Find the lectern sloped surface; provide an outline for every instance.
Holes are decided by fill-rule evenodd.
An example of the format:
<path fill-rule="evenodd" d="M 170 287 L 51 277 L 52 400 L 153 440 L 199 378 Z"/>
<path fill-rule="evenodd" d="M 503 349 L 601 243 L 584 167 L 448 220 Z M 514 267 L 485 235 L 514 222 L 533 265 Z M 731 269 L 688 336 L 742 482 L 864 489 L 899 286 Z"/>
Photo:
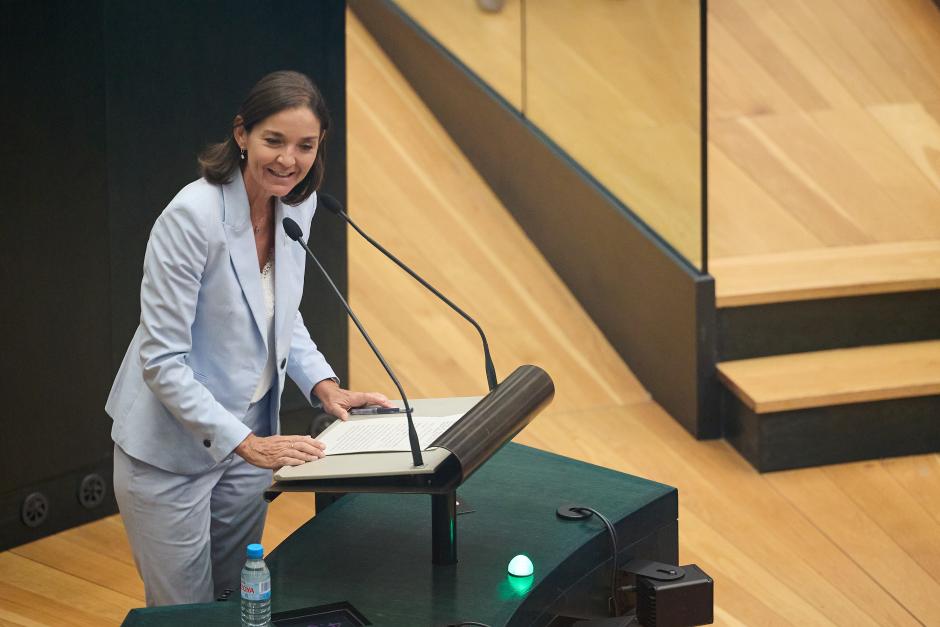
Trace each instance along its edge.
<path fill-rule="evenodd" d="M 396 452 L 355 454 L 355 461 L 330 457 L 292 469 L 283 469 L 274 476 L 276 480 L 267 493 L 269 499 L 284 491 L 347 492 L 381 492 L 447 494 L 452 492 L 537 415 L 551 400 L 554 394 L 554 385 L 548 374 L 538 366 L 526 365 L 518 368 L 486 396 L 442 399 L 419 399 L 412 402 L 416 415 L 434 415 L 463 414 L 461 419 L 431 444 L 423 467 L 413 468 L 408 453 Z"/>
<path fill-rule="evenodd" d="M 292 491 L 291 484 L 304 491 L 315 483 L 305 483 L 332 479 L 353 478 L 360 480 L 369 476 L 396 475 L 432 475 L 451 453 L 447 450 L 434 446 L 422 451 L 426 467 L 414 469 L 410 451 L 379 452 L 333 455 L 298 466 L 284 467 L 274 474 L 275 490 Z M 443 416 L 464 414 L 480 401 L 482 396 L 432 399 L 412 399 L 411 404 L 416 419 L 425 416 Z M 349 420 L 369 421 L 372 416 L 350 416 Z M 400 419 L 404 426 L 404 415 L 396 415 L 393 419 Z M 392 401 L 397 407 L 402 407 L 401 401 Z"/>

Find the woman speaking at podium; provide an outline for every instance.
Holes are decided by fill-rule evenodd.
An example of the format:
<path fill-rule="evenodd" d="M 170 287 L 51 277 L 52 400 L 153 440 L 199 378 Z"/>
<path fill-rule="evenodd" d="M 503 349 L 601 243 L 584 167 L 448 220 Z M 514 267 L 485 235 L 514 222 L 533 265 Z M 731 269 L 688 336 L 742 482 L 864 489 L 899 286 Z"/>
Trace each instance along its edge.
<path fill-rule="evenodd" d="M 349 408 L 371 403 L 389 405 L 382 394 L 349 392 L 339 386 L 333 371 L 313 342 L 299 312 L 305 266 L 304 250 L 286 237 L 280 222 L 288 215 L 308 232 L 316 205 L 316 192 L 324 177 L 324 144 L 330 119 L 320 92 L 304 74 L 284 71 L 267 75 L 253 87 L 234 119 L 232 136 L 200 154 L 202 178 L 184 187 L 162 212 L 151 231 L 144 260 L 140 322 L 115 379 L 105 410 L 113 419 L 115 493 L 149 605 L 208 602 L 226 589 L 237 590 L 246 544 L 260 542 L 267 508 L 262 496 L 274 469 L 323 457 L 323 445 L 309 436 L 278 436 L 280 400 L 287 374 L 309 397 L 317 396 L 328 413 L 345 419 Z"/>

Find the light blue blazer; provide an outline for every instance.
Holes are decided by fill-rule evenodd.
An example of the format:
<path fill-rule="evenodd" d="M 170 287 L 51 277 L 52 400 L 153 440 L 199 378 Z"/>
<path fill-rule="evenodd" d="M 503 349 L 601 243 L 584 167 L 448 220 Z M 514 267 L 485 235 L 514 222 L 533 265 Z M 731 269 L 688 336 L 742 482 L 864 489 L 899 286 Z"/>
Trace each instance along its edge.
<path fill-rule="evenodd" d="M 288 215 L 308 234 L 315 208 L 316 194 L 294 208 L 275 201 L 275 346 L 268 346 L 263 294 L 248 200 L 241 174 L 238 170 L 230 183 L 219 187 L 201 179 L 184 187 L 159 216 L 151 232 L 144 261 L 140 323 L 126 353 L 107 400 L 106 411 L 113 418 L 112 439 L 130 456 L 168 471 L 184 474 L 201 473 L 227 457 L 251 431 L 239 419 L 245 415 L 271 349 L 276 353 L 276 373 L 272 391 L 271 433 L 279 433 L 279 410 L 286 372 L 309 398 L 314 384 L 336 375 L 312 341 L 299 312 L 305 269 L 305 251 L 285 235 L 281 220 Z"/>

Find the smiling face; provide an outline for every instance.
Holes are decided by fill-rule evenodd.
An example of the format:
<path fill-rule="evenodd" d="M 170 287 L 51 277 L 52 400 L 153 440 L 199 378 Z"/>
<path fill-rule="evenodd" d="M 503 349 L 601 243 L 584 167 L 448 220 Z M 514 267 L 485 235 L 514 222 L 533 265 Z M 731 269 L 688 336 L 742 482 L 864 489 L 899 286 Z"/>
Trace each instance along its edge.
<path fill-rule="evenodd" d="M 248 133 L 242 125 L 235 126 L 235 138 L 241 150 L 247 151 L 246 160 L 242 162 L 243 176 L 249 199 L 259 199 L 285 196 L 306 177 L 314 163 L 321 138 L 321 123 L 309 108 L 303 106 L 283 110 L 256 123 Z"/>

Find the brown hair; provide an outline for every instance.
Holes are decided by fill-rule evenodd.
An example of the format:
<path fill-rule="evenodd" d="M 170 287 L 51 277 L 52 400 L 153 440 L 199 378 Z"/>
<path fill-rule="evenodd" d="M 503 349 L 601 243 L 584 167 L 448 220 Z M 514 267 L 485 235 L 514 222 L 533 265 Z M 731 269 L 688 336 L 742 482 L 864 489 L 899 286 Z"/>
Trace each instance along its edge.
<path fill-rule="evenodd" d="M 325 149 L 326 133 L 330 124 L 329 113 L 322 95 L 312 81 L 302 73 L 291 71 L 277 71 L 267 75 L 255 84 L 246 97 L 233 121 L 233 130 L 241 122 L 246 132 L 250 132 L 255 125 L 270 116 L 287 109 L 306 106 L 314 113 L 321 126 L 321 137 L 314 163 L 306 177 L 281 199 L 287 205 L 297 205 L 307 199 L 322 183 L 325 173 Z M 230 182 L 235 169 L 239 167 L 241 152 L 232 134 L 225 141 L 207 146 L 198 156 L 201 177 L 214 184 L 225 184 Z"/>

